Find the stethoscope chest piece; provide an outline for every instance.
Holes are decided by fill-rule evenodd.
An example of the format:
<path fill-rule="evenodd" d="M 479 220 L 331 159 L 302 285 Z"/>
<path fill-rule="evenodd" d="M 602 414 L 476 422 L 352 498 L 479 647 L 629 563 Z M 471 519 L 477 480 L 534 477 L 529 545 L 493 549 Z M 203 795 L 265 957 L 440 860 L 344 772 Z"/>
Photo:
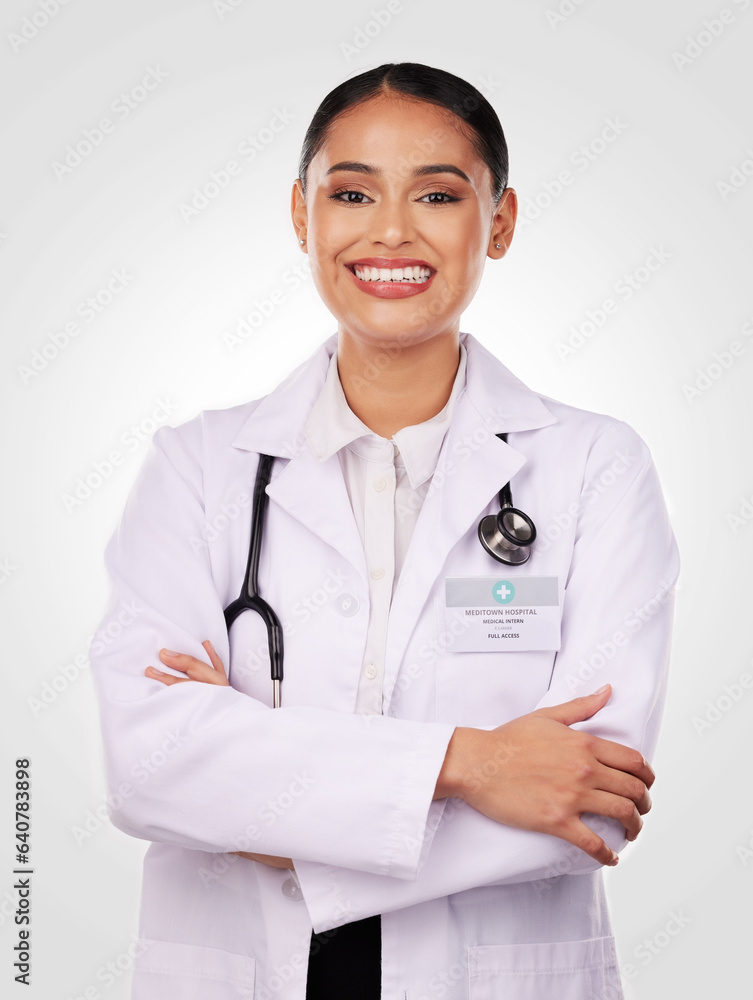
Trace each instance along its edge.
<path fill-rule="evenodd" d="M 484 516 L 478 525 L 478 535 L 484 549 L 495 559 L 508 565 L 521 565 L 529 560 L 531 552 L 531 547 L 536 537 L 536 529 L 531 517 L 513 506 L 509 481 L 499 493 L 500 509 L 498 513 Z M 507 433 L 501 433 L 496 436 L 506 443 Z"/>
<path fill-rule="evenodd" d="M 518 509 L 511 507 L 504 507 L 496 514 L 487 515 L 481 519 L 478 528 L 479 539 L 487 552 L 497 560 L 509 565 L 520 565 L 528 561 L 531 553 L 530 547 L 536 536 L 536 529 L 530 517 Z"/>

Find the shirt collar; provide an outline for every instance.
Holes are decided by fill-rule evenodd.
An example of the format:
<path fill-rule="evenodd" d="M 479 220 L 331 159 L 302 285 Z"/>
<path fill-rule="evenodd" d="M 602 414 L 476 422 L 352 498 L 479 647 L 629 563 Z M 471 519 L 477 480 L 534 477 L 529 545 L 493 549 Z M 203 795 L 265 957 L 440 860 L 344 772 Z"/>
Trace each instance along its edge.
<path fill-rule="evenodd" d="M 456 401 L 466 384 L 467 351 L 461 342 L 459 363 L 449 398 L 443 409 L 426 421 L 402 428 L 394 434 L 391 440 L 375 434 L 358 418 L 348 405 L 340 380 L 337 365 L 337 350 L 331 356 L 323 388 L 311 410 L 304 426 L 304 434 L 317 460 L 323 462 L 346 446 L 367 460 L 395 462 L 398 467 L 404 466 L 413 490 L 425 482 L 434 474 L 443 439 L 451 422 Z"/>

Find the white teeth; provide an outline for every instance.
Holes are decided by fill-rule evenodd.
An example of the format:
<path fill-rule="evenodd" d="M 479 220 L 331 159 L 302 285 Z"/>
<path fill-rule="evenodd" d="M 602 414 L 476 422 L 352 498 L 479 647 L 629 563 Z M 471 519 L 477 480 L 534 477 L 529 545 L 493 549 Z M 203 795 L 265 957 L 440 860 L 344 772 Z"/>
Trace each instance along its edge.
<path fill-rule="evenodd" d="M 402 268 L 379 268 L 364 266 L 356 264 L 353 269 L 357 279 L 364 281 L 382 281 L 422 283 L 428 280 L 431 275 L 431 271 L 428 267 L 418 266 L 413 266 Z"/>

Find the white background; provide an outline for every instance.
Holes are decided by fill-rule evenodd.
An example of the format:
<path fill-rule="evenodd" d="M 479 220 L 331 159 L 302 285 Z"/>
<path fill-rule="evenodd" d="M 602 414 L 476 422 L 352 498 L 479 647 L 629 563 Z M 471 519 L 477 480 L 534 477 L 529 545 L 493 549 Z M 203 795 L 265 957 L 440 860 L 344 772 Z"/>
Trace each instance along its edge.
<path fill-rule="evenodd" d="M 753 132 L 750 111 L 753 3 L 729 0 L 727 24 L 713 0 L 580 0 L 516 0 L 402 0 L 379 31 L 369 4 L 343 0 L 297 4 L 187 0 L 43 0 L 5 0 L 0 15 L 0 277 L 3 507 L 0 523 L 0 610 L 4 651 L 0 876 L 0 992 L 37 998 L 127 997 L 127 972 L 108 979 L 107 962 L 126 968 L 137 916 L 142 844 L 95 818 L 105 799 L 97 709 L 84 654 L 107 597 L 102 554 L 157 422 L 182 423 L 204 408 L 228 406 L 264 394 L 335 329 L 307 278 L 294 288 L 290 269 L 302 262 L 287 211 L 304 129 L 322 96 L 349 75 L 386 61 L 423 61 L 465 76 L 487 95 L 501 116 L 511 151 L 511 180 L 527 216 L 505 261 L 488 267 L 482 288 L 462 323 L 534 389 L 575 405 L 615 415 L 633 425 L 653 449 L 683 558 L 668 704 L 656 766 L 655 804 L 641 837 L 606 876 L 627 996 L 647 1000 L 678 996 L 749 997 L 753 811 L 749 770 L 753 691 L 735 686 L 751 666 L 749 571 L 753 535 L 751 417 L 753 294 L 750 289 Z M 14 984 L 12 781 L 17 756 L 31 757 L 33 776 L 33 986 Z M 285 300 L 233 351 L 223 337 L 276 288 Z M 65 167 L 65 152 L 108 115 L 115 127 L 76 164 Z M 105 470 L 113 450 L 120 459 L 87 498 L 71 503 L 78 480 Z M 242 168 L 219 193 L 209 182 L 233 158 Z M 207 205 L 186 222 L 184 207 L 209 183 Z M 588 319 L 612 296 L 620 308 L 600 324 Z M 639 287 L 629 300 L 614 291 L 627 274 Z M 88 322 L 79 305 L 99 293 L 98 312 Z M 261 148 L 249 161 L 237 149 L 250 135 Z M 116 271 L 128 275 L 121 292 L 104 292 Z M 665 262 L 653 272 L 641 267 L 656 250 Z M 120 95 L 130 93 L 134 109 L 123 117 Z M 138 90 L 143 78 L 162 81 L 151 92 Z"/>

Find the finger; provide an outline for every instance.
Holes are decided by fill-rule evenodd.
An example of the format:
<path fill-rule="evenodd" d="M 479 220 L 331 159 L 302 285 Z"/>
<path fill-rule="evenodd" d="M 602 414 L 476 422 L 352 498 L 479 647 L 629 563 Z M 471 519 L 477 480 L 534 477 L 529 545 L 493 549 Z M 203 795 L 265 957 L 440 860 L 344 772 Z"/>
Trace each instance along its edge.
<path fill-rule="evenodd" d="M 581 696 L 557 705 L 535 710 L 532 714 L 550 718 L 569 726 L 574 723 L 590 718 L 606 704 L 611 694 L 611 685 L 607 685 L 595 692 L 586 696 Z"/>
<path fill-rule="evenodd" d="M 564 830 L 560 830 L 557 835 L 579 848 L 599 863 L 606 866 L 615 866 L 618 862 L 618 856 L 605 842 L 579 819 L 573 819 Z"/>
<path fill-rule="evenodd" d="M 221 676 L 208 664 L 188 654 L 175 653 L 164 649 L 159 654 L 164 663 L 172 668 L 186 673 L 188 679 L 209 683 L 226 684 L 228 680 L 223 672 Z"/>
<path fill-rule="evenodd" d="M 640 814 L 646 814 L 651 808 L 651 798 L 645 785 L 642 781 L 631 774 L 602 764 L 598 764 L 593 785 L 595 790 L 610 792 L 632 800 Z"/>
<path fill-rule="evenodd" d="M 150 665 L 145 670 L 145 675 L 150 678 L 157 680 L 166 685 L 169 686 L 173 684 L 185 682 L 188 678 L 177 677 L 159 670 Z"/>
<path fill-rule="evenodd" d="M 634 803 L 631 799 L 603 791 L 595 791 L 583 797 L 583 803 L 584 811 L 600 816 L 617 820 L 623 826 L 626 836 L 629 841 L 635 840 L 643 827 L 643 821 Z"/>
<path fill-rule="evenodd" d="M 213 667 L 222 677 L 227 678 L 227 675 L 223 664 L 215 650 L 210 640 L 205 640 L 201 645 L 206 649 Z"/>
<path fill-rule="evenodd" d="M 190 660 L 195 659 L 186 654 L 178 653 L 164 648 L 159 651 L 160 660 L 166 665 L 174 669 L 186 672 Z"/>
<path fill-rule="evenodd" d="M 187 665 L 186 670 L 189 679 L 206 683 L 218 685 L 229 685 L 225 673 L 219 674 L 217 670 L 207 664 L 195 659 Z"/>
<path fill-rule="evenodd" d="M 633 775 L 641 781 L 647 788 L 651 787 L 655 779 L 655 772 L 641 752 L 625 745 L 597 737 L 589 736 L 589 747 L 600 762 L 608 766 Z"/>

